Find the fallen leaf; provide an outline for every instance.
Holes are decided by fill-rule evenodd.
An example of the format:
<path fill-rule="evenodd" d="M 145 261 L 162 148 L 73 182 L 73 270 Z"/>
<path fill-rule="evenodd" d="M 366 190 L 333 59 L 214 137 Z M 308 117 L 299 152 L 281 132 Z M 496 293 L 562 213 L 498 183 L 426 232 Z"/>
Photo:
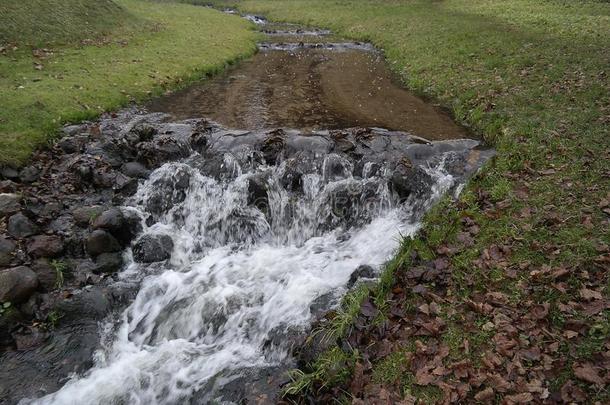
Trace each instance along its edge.
<path fill-rule="evenodd" d="M 604 381 L 598 374 L 597 370 L 589 363 L 586 363 L 581 366 L 573 366 L 574 375 L 579 379 L 591 383 L 601 386 L 604 386 Z"/>

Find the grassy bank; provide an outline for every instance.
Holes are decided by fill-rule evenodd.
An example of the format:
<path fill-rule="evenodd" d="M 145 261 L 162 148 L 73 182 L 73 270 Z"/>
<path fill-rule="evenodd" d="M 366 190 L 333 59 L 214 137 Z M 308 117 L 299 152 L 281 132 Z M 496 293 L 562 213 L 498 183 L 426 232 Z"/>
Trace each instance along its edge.
<path fill-rule="evenodd" d="M 104 35 L 108 35 L 122 28 L 135 29 L 141 22 L 132 14 L 112 0 L 30 0 L 26 1 L 14 0 L 3 0 L 0 10 L 0 45 L 15 44 L 22 46 L 28 46 L 43 47 L 52 44 L 73 44 L 82 40 L 99 38 Z"/>
<path fill-rule="evenodd" d="M 429 214 L 418 238 L 406 241 L 389 266 L 379 286 L 357 297 L 330 324 L 339 343 L 296 378 L 291 393 L 307 388 L 322 400 L 348 395 L 359 401 L 429 401 L 450 400 L 519 403 L 534 401 L 589 402 L 609 400 L 606 352 L 610 349 L 609 217 L 610 213 L 610 71 L 610 4 L 603 2 L 450 0 L 442 1 L 409 1 L 245 0 L 237 3 L 240 9 L 278 20 L 327 27 L 352 38 L 371 41 L 383 49 L 389 62 L 408 87 L 447 106 L 458 121 L 470 127 L 498 149 L 498 157 L 464 191 L 458 201 L 447 199 Z M 352 376 L 336 379 L 340 367 L 350 367 Z"/>
<path fill-rule="evenodd" d="M 0 6 L 0 26 L 7 26 L 23 20 L 39 21 L 30 25 L 31 30 L 8 29 L 12 32 L 23 32 L 21 37 L 9 37 L 0 56 L 0 164 L 18 165 L 24 163 L 34 148 L 44 145 L 56 132 L 62 123 L 92 118 L 104 111 L 113 110 L 132 101 L 137 101 L 182 85 L 223 68 L 229 62 L 254 52 L 256 35 L 245 20 L 212 10 L 189 5 L 148 2 L 137 0 L 118 0 L 112 3 L 77 0 L 58 2 L 75 6 L 69 14 L 66 7 L 60 7 L 50 16 L 45 16 L 48 7 L 37 8 L 36 2 L 10 2 L 8 10 Z M 56 19 L 67 15 L 67 25 L 56 25 Z M 77 12 L 90 7 L 92 11 L 85 16 Z M 79 29 L 93 25 L 90 31 Z M 107 11 L 112 18 L 103 18 Z M 38 36 L 44 30 L 46 37 Z"/>

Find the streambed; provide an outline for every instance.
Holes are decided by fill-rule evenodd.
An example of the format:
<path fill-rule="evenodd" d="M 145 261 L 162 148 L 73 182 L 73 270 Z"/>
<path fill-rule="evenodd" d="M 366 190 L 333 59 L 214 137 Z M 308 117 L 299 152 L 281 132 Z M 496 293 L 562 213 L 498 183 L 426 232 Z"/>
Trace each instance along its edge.
<path fill-rule="evenodd" d="M 92 166 L 106 161 L 110 171 L 134 160 L 148 171 L 120 199 L 123 215 L 132 219 L 133 239 L 122 253 L 124 265 L 99 288 L 73 293 L 76 298 L 93 294 L 96 301 L 106 300 L 101 310 L 59 328 L 54 337 L 40 347 L 4 357 L 4 366 L 23 381 L 11 395 L 25 404 L 130 403 L 149 404 L 275 402 L 286 371 L 296 365 L 292 355 L 318 314 L 335 306 L 346 291 L 361 279 L 374 279 L 400 243 L 400 238 L 414 233 L 424 212 L 444 194 L 455 191 L 492 155 L 443 114 L 397 85 L 378 52 L 369 45 L 344 42 L 326 31 L 305 29 L 291 25 L 268 25 L 261 18 L 252 18 L 270 37 L 255 57 L 216 78 L 152 102 L 145 110 L 130 109 L 69 131 L 82 134 L 83 146 L 64 151 L 73 161 L 92 158 Z M 58 372 L 40 365 L 48 360 L 68 365 Z M 38 363 L 38 371 L 25 370 L 24 363 Z M 62 338 L 72 344 L 60 347 Z M 69 379 L 65 371 L 77 371 Z"/>

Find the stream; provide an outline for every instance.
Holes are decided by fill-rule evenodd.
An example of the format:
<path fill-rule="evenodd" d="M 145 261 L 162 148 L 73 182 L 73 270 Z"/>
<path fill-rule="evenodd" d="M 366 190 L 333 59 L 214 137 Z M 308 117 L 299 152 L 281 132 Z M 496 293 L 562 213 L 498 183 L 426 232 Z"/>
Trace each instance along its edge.
<path fill-rule="evenodd" d="M 143 122 L 149 122 L 158 134 L 170 134 L 179 145 L 188 145 L 188 154 L 164 163 L 138 184 L 137 191 L 123 202 L 123 210 L 138 218 L 141 228 L 140 241 L 124 252 L 126 266 L 114 280 L 114 287 L 132 292 L 124 306 L 97 324 L 99 339 L 90 369 L 73 374 L 59 390 L 20 400 L 22 404 L 134 404 L 275 403 L 288 370 L 296 366 L 293 353 L 317 317 L 338 305 L 341 298 L 354 284 L 376 278 L 403 238 L 415 234 L 424 213 L 447 192 L 458 193 L 466 180 L 494 153 L 473 140 L 443 112 L 400 87 L 380 53 L 368 44 L 346 42 L 327 31 L 267 22 L 260 18 L 250 17 L 268 37 L 254 57 L 205 82 L 152 101 L 144 114 L 120 113 L 101 125 L 114 125 L 122 135 Z"/>

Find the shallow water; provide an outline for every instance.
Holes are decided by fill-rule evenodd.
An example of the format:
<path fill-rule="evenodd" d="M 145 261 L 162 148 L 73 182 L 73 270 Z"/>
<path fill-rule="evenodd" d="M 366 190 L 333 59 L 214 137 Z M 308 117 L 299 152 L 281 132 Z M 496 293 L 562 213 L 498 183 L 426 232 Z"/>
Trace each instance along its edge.
<path fill-rule="evenodd" d="M 269 42 L 261 44 L 259 53 L 252 58 L 205 82 L 155 100 L 147 107 L 152 111 L 167 112 L 177 119 L 205 116 L 231 128 L 254 129 L 280 127 L 307 129 L 330 129 L 363 126 L 373 126 L 408 132 L 431 139 L 451 139 L 467 137 L 466 131 L 454 123 L 448 115 L 401 87 L 380 53 L 367 44 L 343 42 L 328 36 L 326 31 L 289 27 L 274 26 L 270 31 L 276 33 L 268 37 Z"/>

